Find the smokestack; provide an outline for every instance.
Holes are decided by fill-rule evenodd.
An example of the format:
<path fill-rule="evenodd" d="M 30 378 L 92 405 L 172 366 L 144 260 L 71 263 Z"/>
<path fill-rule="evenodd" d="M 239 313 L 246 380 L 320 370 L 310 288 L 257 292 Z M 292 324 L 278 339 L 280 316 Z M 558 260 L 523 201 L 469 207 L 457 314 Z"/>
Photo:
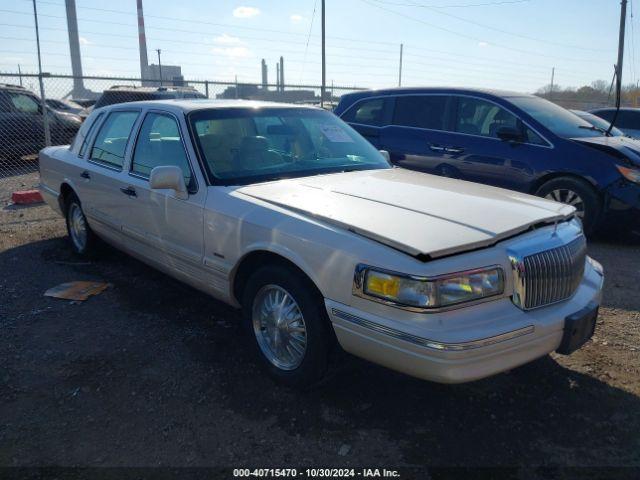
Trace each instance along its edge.
<path fill-rule="evenodd" d="M 282 56 L 280 58 L 280 82 L 281 92 L 284 92 L 285 79 L 284 74 L 284 60 Z"/>
<path fill-rule="evenodd" d="M 71 93 L 71 98 L 82 98 L 85 94 L 85 89 L 82 76 L 83 76 L 81 58 L 79 39 L 77 20 L 75 0 L 66 0 L 66 10 L 69 42 L 71 63 L 73 79 L 73 89 Z"/>
<path fill-rule="evenodd" d="M 279 92 L 280 90 L 280 64 L 278 63 L 276 63 L 276 91 Z"/>
<path fill-rule="evenodd" d="M 139 46 L 140 62 L 141 78 L 144 79 L 149 75 L 147 75 L 148 67 L 148 62 L 146 40 L 144 24 L 144 18 L 143 13 L 142 0 L 137 0 L 138 29 L 139 33 Z M 143 86 L 146 82 L 142 82 Z"/>
<path fill-rule="evenodd" d="M 261 65 L 262 73 L 262 87 L 265 91 L 268 87 L 268 75 L 267 66 L 265 60 L 266 59 L 262 59 Z"/>

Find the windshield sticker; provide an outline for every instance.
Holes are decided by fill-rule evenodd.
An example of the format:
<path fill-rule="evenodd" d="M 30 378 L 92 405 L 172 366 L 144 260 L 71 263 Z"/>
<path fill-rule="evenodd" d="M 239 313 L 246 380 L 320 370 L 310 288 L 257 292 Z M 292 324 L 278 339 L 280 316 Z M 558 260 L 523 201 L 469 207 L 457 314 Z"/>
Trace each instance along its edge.
<path fill-rule="evenodd" d="M 354 143 L 353 139 L 341 128 L 339 126 L 327 124 L 328 125 L 321 125 L 320 129 L 323 134 L 330 142 L 339 143 Z"/>

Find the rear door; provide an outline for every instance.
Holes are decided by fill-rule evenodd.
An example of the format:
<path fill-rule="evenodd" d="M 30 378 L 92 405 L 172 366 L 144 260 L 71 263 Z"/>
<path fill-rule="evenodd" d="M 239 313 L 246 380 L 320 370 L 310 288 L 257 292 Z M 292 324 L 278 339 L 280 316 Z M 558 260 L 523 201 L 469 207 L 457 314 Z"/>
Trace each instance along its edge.
<path fill-rule="evenodd" d="M 389 151 L 392 162 L 402 167 L 430 173 L 438 173 L 447 176 L 446 162 L 447 156 L 446 147 L 451 141 L 451 134 L 447 131 L 450 124 L 450 113 L 451 95 L 426 94 L 424 95 L 402 95 L 395 97 L 393 104 L 393 113 L 390 124 L 382 129 L 380 141 L 380 148 Z"/>
<path fill-rule="evenodd" d="M 391 99 L 388 97 L 375 97 L 358 101 L 343 113 L 341 119 L 349 124 L 378 149 L 381 149 L 381 131 L 382 127 L 390 123 L 391 118 Z"/>
<path fill-rule="evenodd" d="M 83 209 L 91 225 L 95 230 L 120 244 L 122 238 L 123 216 L 131 206 L 132 196 L 122 187 L 126 180 L 127 174 L 124 170 L 125 160 L 128 154 L 132 133 L 140 115 L 140 110 L 111 110 L 101 124 L 91 147 L 88 152 L 85 167 L 79 174 L 79 181 L 80 199 L 83 205 Z"/>

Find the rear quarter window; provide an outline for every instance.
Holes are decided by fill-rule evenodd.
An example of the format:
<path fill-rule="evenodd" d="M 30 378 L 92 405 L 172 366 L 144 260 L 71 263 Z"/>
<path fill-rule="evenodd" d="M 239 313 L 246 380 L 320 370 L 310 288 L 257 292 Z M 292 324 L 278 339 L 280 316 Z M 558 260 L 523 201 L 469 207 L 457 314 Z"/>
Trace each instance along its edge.
<path fill-rule="evenodd" d="M 83 157 L 87 149 L 89 140 L 103 117 L 103 113 L 100 113 L 95 116 L 88 118 L 83 124 L 75 137 L 74 142 L 71 148 L 72 152 L 81 157 Z"/>
<path fill-rule="evenodd" d="M 446 125 L 447 110 L 450 97 L 443 95 L 403 95 L 396 98 L 393 120 L 393 125 L 439 130 L 446 130 Z"/>

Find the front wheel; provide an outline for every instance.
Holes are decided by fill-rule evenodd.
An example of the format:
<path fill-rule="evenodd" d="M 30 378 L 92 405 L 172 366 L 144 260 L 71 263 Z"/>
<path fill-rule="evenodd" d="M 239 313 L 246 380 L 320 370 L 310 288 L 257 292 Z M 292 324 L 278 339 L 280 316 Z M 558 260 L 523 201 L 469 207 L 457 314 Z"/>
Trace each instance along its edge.
<path fill-rule="evenodd" d="M 536 194 L 541 197 L 558 202 L 567 204 L 576 208 L 576 215 L 582 220 L 585 233 L 589 234 L 594 232 L 597 229 L 600 218 L 602 207 L 600 199 L 596 191 L 586 181 L 569 177 L 560 177 L 551 180 L 543 184 L 538 190 Z"/>
<path fill-rule="evenodd" d="M 243 309 L 245 326 L 260 361 L 274 379 L 281 383 L 297 387 L 308 387 L 319 381 L 324 375 L 327 369 L 329 352 L 331 343 L 330 327 L 323 300 L 309 280 L 293 268 L 277 265 L 263 267 L 254 273 L 248 280 L 243 297 Z"/>

